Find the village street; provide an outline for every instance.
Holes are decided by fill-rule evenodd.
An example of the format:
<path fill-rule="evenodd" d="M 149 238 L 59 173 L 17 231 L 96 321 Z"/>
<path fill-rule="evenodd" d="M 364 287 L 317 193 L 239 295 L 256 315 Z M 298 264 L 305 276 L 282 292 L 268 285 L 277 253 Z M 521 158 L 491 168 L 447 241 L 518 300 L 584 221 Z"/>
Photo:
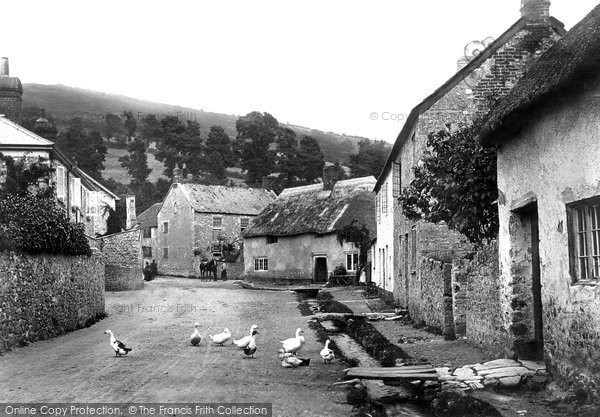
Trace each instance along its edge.
<path fill-rule="evenodd" d="M 256 291 L 240 289 L 230 281 L 208 282 L 175 278 L 157 278 L 140 291 L 106 293 L 107 318 L 87 328 L 68 333 L 50 340 L 39 341 L 22 348 L 16 348 L 0 356 L 0 391 L 4 402 L 136 402 L 194 402 L 273 402 L 273 416 L 343 416 L 350 414 L 350 405 L 340 403 L 344 396 L 330 386 L 342 376 L 345 365 L 336 360 L 330 365 L 323 364 L 319 355 L 322 345 L 301 314 L 294 293 L 279 291 Z M 284 369 L 277 357 L 278 341 L 292 337 L 297 327 L 303 327 L 306 339 L 301 355 L 312 359 L 310 366 L 293 369 Z M 242 351 L 231 344 L 221 347 L 214 345 L 207 335 L 218 333 L 226 327 L 238 338 L 247 334 L 252 323 L 259 325 L 258 348 L 254 359 L 245 359 Z M 119 358 L 114 355 L 105 329 L 111 329 L 117 338 L 134 349 L 128 356 Z M 199 347 L 191 346 L 189 339 L 196 321 L 203 339 Z"/>

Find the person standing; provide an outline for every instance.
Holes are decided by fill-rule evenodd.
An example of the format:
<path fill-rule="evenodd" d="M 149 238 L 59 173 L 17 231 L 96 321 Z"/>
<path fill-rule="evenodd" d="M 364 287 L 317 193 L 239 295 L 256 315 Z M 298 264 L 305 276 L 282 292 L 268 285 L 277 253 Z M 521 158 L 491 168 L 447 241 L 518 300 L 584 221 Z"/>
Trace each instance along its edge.
<path fill-rule="evenodd" d="M 158 269 L 156 261 L 153 259 L 151 265 L 150 263 L 151 272 L 151 276 L 153 280 L 158 274 Z"/>

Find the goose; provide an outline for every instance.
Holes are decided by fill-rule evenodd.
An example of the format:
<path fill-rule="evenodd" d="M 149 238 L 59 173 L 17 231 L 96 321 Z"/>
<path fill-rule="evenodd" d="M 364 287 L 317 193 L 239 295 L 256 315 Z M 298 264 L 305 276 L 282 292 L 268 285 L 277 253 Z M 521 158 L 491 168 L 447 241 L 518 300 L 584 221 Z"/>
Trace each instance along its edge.
<path fill-rule="evenodd" d="M 335 355 L 333 351 L 329 347 L 330 340 L 326 340 L 325 345 L 325 346 L 320 352 L 320 356 L 324 359 L 324 363 L 329 363 L 334 359 Z"/>
<path fill-rule="evenodd" d="M 295 356 L 291 353 L 284 353 L 279 356 L 282 360 L 282 362 L 281 363 L 283 367 L 288 368 L 295 368 L 299 366 L 308 366 L 310 363 L 310 358 L 305 359 L 299 358 Z"/>
<path fill-rule="evenodd" d="M 250 340 L 248 344 L 244 349 L 244 354 L 248 357 L 252 357 L 253 359 L 253 356 L 257 349 L 256 342 L 256 334 L 258 334 L 258 331 L 254 328 L 250 337 Z"/>
<path fill-rule="evenodd" d="M 115 356 L 121 357 L 120 356 L 128 355 L 127 354 L 128 352 L 132 350 L 132 348 L 127 347 L 125 344 L 117 340 L 113 334 L 112 330 L 107 330 L 103 333 L 108 334 L 110 334 L 110 344 L 113 349 L 115 352 Z"/>
<path fill-rule="evenodd" d="M 283 344 L 279 351 L 281 353 L 291 353 L 296 354 L 301 348 L 305 342 L 305 338 L 302 335 L 303 332 L 301 328 L 297 328 L 295 337 L 279 342 Z"/>
<path fill-rule="evenodd" d="M 193 346 L 195 346 L 199 345 L 202 339 L 202 337 L 198 331 L 199 323 L 195 323 L 194 327 L 196 328 L 190 337 L 190 341 Z"/>
<path fill-rule="evenodd" d="M 258 327 L 255 323 L 254 325 L 252 325 L 250 330 L 250 334 L 238 340 L 233 339 L 233 342 L 237 347 L 242 349 L 247 347 L 250 342 L 253 333 L 255 329 L 258 329 Z"/>
<path fill-rule="evenodd" d="M 223 344 L 231 339 L 231 333 L 228 328 L 225 328 L 222 333 L 217 334 L 213 336 L 214 335 L 209 335 L 209 336 L 213 342 L 221 346 L 223 346 Z"/>

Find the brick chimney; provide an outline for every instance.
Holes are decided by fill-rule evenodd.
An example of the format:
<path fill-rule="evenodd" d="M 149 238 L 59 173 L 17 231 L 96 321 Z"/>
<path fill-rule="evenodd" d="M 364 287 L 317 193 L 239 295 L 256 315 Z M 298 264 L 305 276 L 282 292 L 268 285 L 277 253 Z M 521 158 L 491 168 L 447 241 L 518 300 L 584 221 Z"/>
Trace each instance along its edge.
<path fill-rule="evenodd" d="M 22 84 L 18 77 L 10 77 L 8 58 L 2 57 L 0 60 L 0 115 L 3 115 L 9 119 L 16 123 L 21 124 L 22 120 Z"/>
<path fill-rule="evenodd" d="M 184 182 L 183 179 L 183 173 L 181 169 L 179 168 L 174 168 L 173 171 L 173 183 L 178 183 L 180 184 Z"/>
<path fill-rule="evenodd" d="M 530 26 L 549 26 L 550 20 L 550 0 L 521 0 L 521 14 L 524 19 L 526 19 L 526 23 Z"/>

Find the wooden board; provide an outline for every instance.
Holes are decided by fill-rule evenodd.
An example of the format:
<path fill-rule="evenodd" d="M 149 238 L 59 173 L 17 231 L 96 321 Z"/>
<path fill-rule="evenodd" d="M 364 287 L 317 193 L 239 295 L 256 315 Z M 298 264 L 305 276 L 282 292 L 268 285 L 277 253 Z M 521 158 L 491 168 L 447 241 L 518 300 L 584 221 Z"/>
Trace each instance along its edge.
<path fill-rule="evenodd" d="M 347 378 L 379 379 L 408 379 L 431 380 L 437 380 L 439 376 L 435 369 L 431 367 L 425 368 L 409 369 L 410 367 L 371 368 L 363 367 L 356 368 L 351 368 L 347 373 Z"/>

